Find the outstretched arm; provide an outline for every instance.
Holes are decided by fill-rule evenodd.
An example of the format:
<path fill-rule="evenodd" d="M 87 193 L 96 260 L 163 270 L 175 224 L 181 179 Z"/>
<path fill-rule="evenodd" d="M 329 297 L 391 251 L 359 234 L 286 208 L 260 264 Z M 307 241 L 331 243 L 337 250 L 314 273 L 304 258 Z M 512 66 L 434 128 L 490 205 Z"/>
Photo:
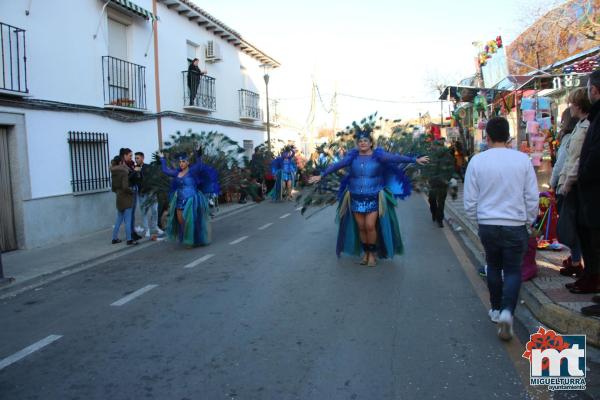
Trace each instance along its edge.
<path fill-rule="evenodd" d="M 399 154 L 395 154 L 384 152 L 380 155 L 380 157 L 379 158 L 381 162 L 388 164 L 412 163 L 416 163 L 417 162 L 417 158 L 403 155 Z"/>
<path fill-rule="evenodd" d="M 163 157 L 160 158 L 162 172 L 168 176 L 172 177 L 176 177 L 178 175 L 178 171 L 174 169 L 169 168 L 167 165 L 166 159 Z"/>
<path fill-rule="evenodd" d="M 353 159 L 354 158 L 350 156 L 346 156 L 345 158 L 331 165 L 324 170 L 321 174 L 322 177 L 337 171 L 350 165 Z"/>

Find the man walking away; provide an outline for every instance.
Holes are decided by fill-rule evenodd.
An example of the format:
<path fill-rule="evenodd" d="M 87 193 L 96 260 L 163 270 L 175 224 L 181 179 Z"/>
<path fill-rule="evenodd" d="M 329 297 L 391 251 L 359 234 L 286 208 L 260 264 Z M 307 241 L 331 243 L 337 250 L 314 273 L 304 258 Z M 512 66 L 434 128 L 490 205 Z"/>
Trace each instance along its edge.
<path fill-rule="evenodd" d="M 143 152 L 135 152 L 135 159 L 136 165 L 140 168 L 139 177 L 139 190 L 137 194 L 137 203 L 139 206 L 140 212 L 143 219 L 143 225 L 145 232 L 145 238 L 151 238 L 151 231 L 153 231 L 159 235 L 163 235 L 163 231 L 158 228 L 158 203 L 156 198 L 149 198 L 149 192 L 145 184 L 145 177 L 150 178 L 151 170 L 152 166 L 144 162 L 145 156 Z M 150 220 L 149 222 L 148 213 L 150 213 Z"/>
<path fill-rule="evenodd" d="M 589 75 L 588 86 L 588 96 L 592 106 L 588 118 L 590 125 L 581 150 L 577 180 L 578 210 L 577 227 L 585 266 L 582 278 L 585 282 L 580 282 L 575 293 L 600 293 L 600 210 L 598 206 L 600 202 L 600 71 L 595 71 Z M 600 316 L 600 305 L 586 307 L 581 310 L 583 314 Z M 600 297 L 594 296 L 593 301 L 600 303 Z"/>
<path fill-rule="evenodd" d="M 539 196 L 536 176 L 532 165 L 527 155 L 518 151 L 506 148 L 506 144 L 509 139 L 509 125 L 507 119 L 500 117 L 494 117 L 488 121 L 486 129 L 488 150 L 473 157 L 467 168 L 464 190 L 464 205 L 467 216 L 479 223 L 479 236 L 485 250 L 487 265 L 487 281 L 490 294 L 491 309 L 488 314 L 491 320 L 499 324 L 498 335 L 502 340 L 510 340 L 513 335 L 513 316 L 517 303 L 521 282 L 521 267 L 529 237 L 528 228 L 534 221 L 537 215 Z"/>
<path fill-rule="evenodd" d="M 437 140 L 433 143 L 431 151 L 431 162 L 424 167 L 424 173 L 427 175 L 429 188 L 428 199 L 433 222 L 437 222 L 439 228 L 443 228 L 445 201 L 447 196 L 449 180 L 452 178 L 454 171 L 454 158 L 451 150 L 445 147 L 442 141 Z"/>

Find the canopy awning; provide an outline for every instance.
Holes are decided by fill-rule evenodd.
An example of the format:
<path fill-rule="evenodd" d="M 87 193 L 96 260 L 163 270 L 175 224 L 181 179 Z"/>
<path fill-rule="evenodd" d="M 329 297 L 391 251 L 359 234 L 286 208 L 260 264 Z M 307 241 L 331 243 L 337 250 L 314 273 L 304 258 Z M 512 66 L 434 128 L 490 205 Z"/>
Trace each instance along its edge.
<path fill-rule="evenodd" d="M 154 16 L 151 12 L 142 7 L 139 6 L 131 1 L 127 0 L 110 0 L 110 4 L 113 4 L 134 14 L 142 17 L 146 19 L 154 20 L 159 18 Z"/>
<path fill-rule="evenodd" d="M 438 99 L 441 100 L 463 102 L 473 102 L 474 99 L 480 91 L 486 98 L 489 101 L 496 97 L 500 92 L 504 92 L 506 90 L 495 88 L 486 88 L 467 86 L 447 86 Z"/>

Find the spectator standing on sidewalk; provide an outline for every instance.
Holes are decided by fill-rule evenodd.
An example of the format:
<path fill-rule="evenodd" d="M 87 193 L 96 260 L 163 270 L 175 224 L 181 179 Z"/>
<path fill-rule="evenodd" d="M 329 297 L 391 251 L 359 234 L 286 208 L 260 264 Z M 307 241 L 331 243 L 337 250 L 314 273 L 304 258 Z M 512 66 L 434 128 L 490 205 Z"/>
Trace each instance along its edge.
<path fill-rule="evenodd" d="M 582 146 L 579 162 L 577 181 L 578 208 L 577 227 L 585 266 L 582 278 L 569 290 L 574 293 L 600 293 L 600 206 L 600 148 L 600 70 L 590 73 L 587 87 L 589 100 L 592 104 L 589 115 L 590 125 Z"/>
<path fill-rule="evenodd" d="M 539 196 L 536 175 L 528 156 L 521 152 L 506 148 L 506 144 L 509 139 L 509 125 L 507 119 L 500 117 L 494 117 L 488 121 L 486 128 L 488 149 L 472 158 L 467 168 L 464 190 L 464 208 L 468 217 L 479 222 L 479 236 L 485 250 L 487 265 L 487 281 L 490 294 L 491 309 L 488 314 L 492 321 L 499 323 L 498 336 L 504 340 L 510 340 L 513 335 L 513 316 L 517 303 L 521 282 L 521 267 L 529 237 L 528 228 L 537 217 Z"/>
<path fill-rule="evenodd" d="M 144 183 L 145 176 L 150 177 L 152 166 L 144 162 L 145 156 L 143 152 L 135 152 L 135 158 L 136 166 L 140 167 L 139 174 L 139 189 L 136 202 L 139 206 L 140 213 L 143 219 L 143 225 L 145 232 L 145 238 L 151 238 L 151 230 L 160 235 L 164 233 L 158 226 L 158 203 L 156 198 L 150 194 Z M 147 216 L 150 212 L 150 218 Z"/>
<path fill-rule="evenodd" d="M 124 223 L 127 242 L 127 245 L 138 245 L 132 236 L 131 220 L 131 214 L 133 210 L 134 194 L 129 185 L 129 169 L 118 155 L 111 161 L 111 168 L 112 190 L 116 195 L 116 201 L 117 215 L 112 236 L 112 244 L 116 244 L 122 242 L 118 237 L 121 224 Z"/>
<path fill-rule="evenodd" d="M 128 173 L 129 186 L 134 193 L 133 199 L 134 203 L 132 206 L 133 211 L 129 217 L 131 221 L 131 232 L 133 240 L 138 240 L 142 238 L 135 231 L 135 215 L 136 203 L 137 191 L 139 180 L 139 170 L 136 166 L 133 157 L 133 153 L 131 149 L 127 148 L 121 148 L 119 152 L 119 156 L 121 160 L 123 165 L 127 167 Z"/>
<path fill-rule="evenodd" d="M 554 183 L 554 175 L 557 168 L 560 168 L 558 181 L 554 187 L 557 194 L 557 204 L 559 212 L 564 218 L 568 218 L 570 210 L 576 213 L 577 203 L 577 193 L 576 186 L 579 161 L 582 146 L 589 127 L 589 120 L 587 119 L 591 106 L 585 88 L 580 88 L 571 93 L 569 97 L 569 104 L 570 114 L 576 122 L 576 124 L 571 134 L 567 134 L 562 137 L 557 159 L 553 172 L 551 183 Z M 564 262 L 559 274 L 566 276 L 579 275 L 583 272 L 583 267 L 581 263 L 581 252 L 579 243 L 570 243 L 571 255 Z M 564 162 L 560 161 L 564 156 Z"/>

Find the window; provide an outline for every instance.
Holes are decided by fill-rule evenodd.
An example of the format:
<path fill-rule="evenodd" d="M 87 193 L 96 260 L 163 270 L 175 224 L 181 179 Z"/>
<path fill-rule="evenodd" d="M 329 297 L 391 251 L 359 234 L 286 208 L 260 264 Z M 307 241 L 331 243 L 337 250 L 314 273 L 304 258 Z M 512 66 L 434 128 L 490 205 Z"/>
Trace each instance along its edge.
<path fill-rule="evenodd" d="M 193 59 L 198 58 L 199 48 L 199 46 L 193 43 L 188 41 L 186 44 L 187 50 L 187 61 L 189 65 L 191 63 Z"/>
<path fill-rule="evenodd" d="M 72 175 L 71 185 L 74 193 L 79 193 L 109 189 L 111 184 L 110 180 L 109 163 L 108 135 L 104 133 L 76 132 L 70 131 L 68 140 L 70 152 Z"/>
<path fill-rule="evenodd" d="M 254 148 L 253 141 L 251 140 L 243 140 L 243 147 L 245 151 L 245 153 L 244 155 L 250 159 L 252 158 Z"/>
<path fill-rule="evenodd" d="M 108 18 L 108 50 L 110 56 L 118 58 L 122 60 L 127 60 L 128 54 L 127 31 L 127 25 L 116 20 L 112 18 Z"/>

